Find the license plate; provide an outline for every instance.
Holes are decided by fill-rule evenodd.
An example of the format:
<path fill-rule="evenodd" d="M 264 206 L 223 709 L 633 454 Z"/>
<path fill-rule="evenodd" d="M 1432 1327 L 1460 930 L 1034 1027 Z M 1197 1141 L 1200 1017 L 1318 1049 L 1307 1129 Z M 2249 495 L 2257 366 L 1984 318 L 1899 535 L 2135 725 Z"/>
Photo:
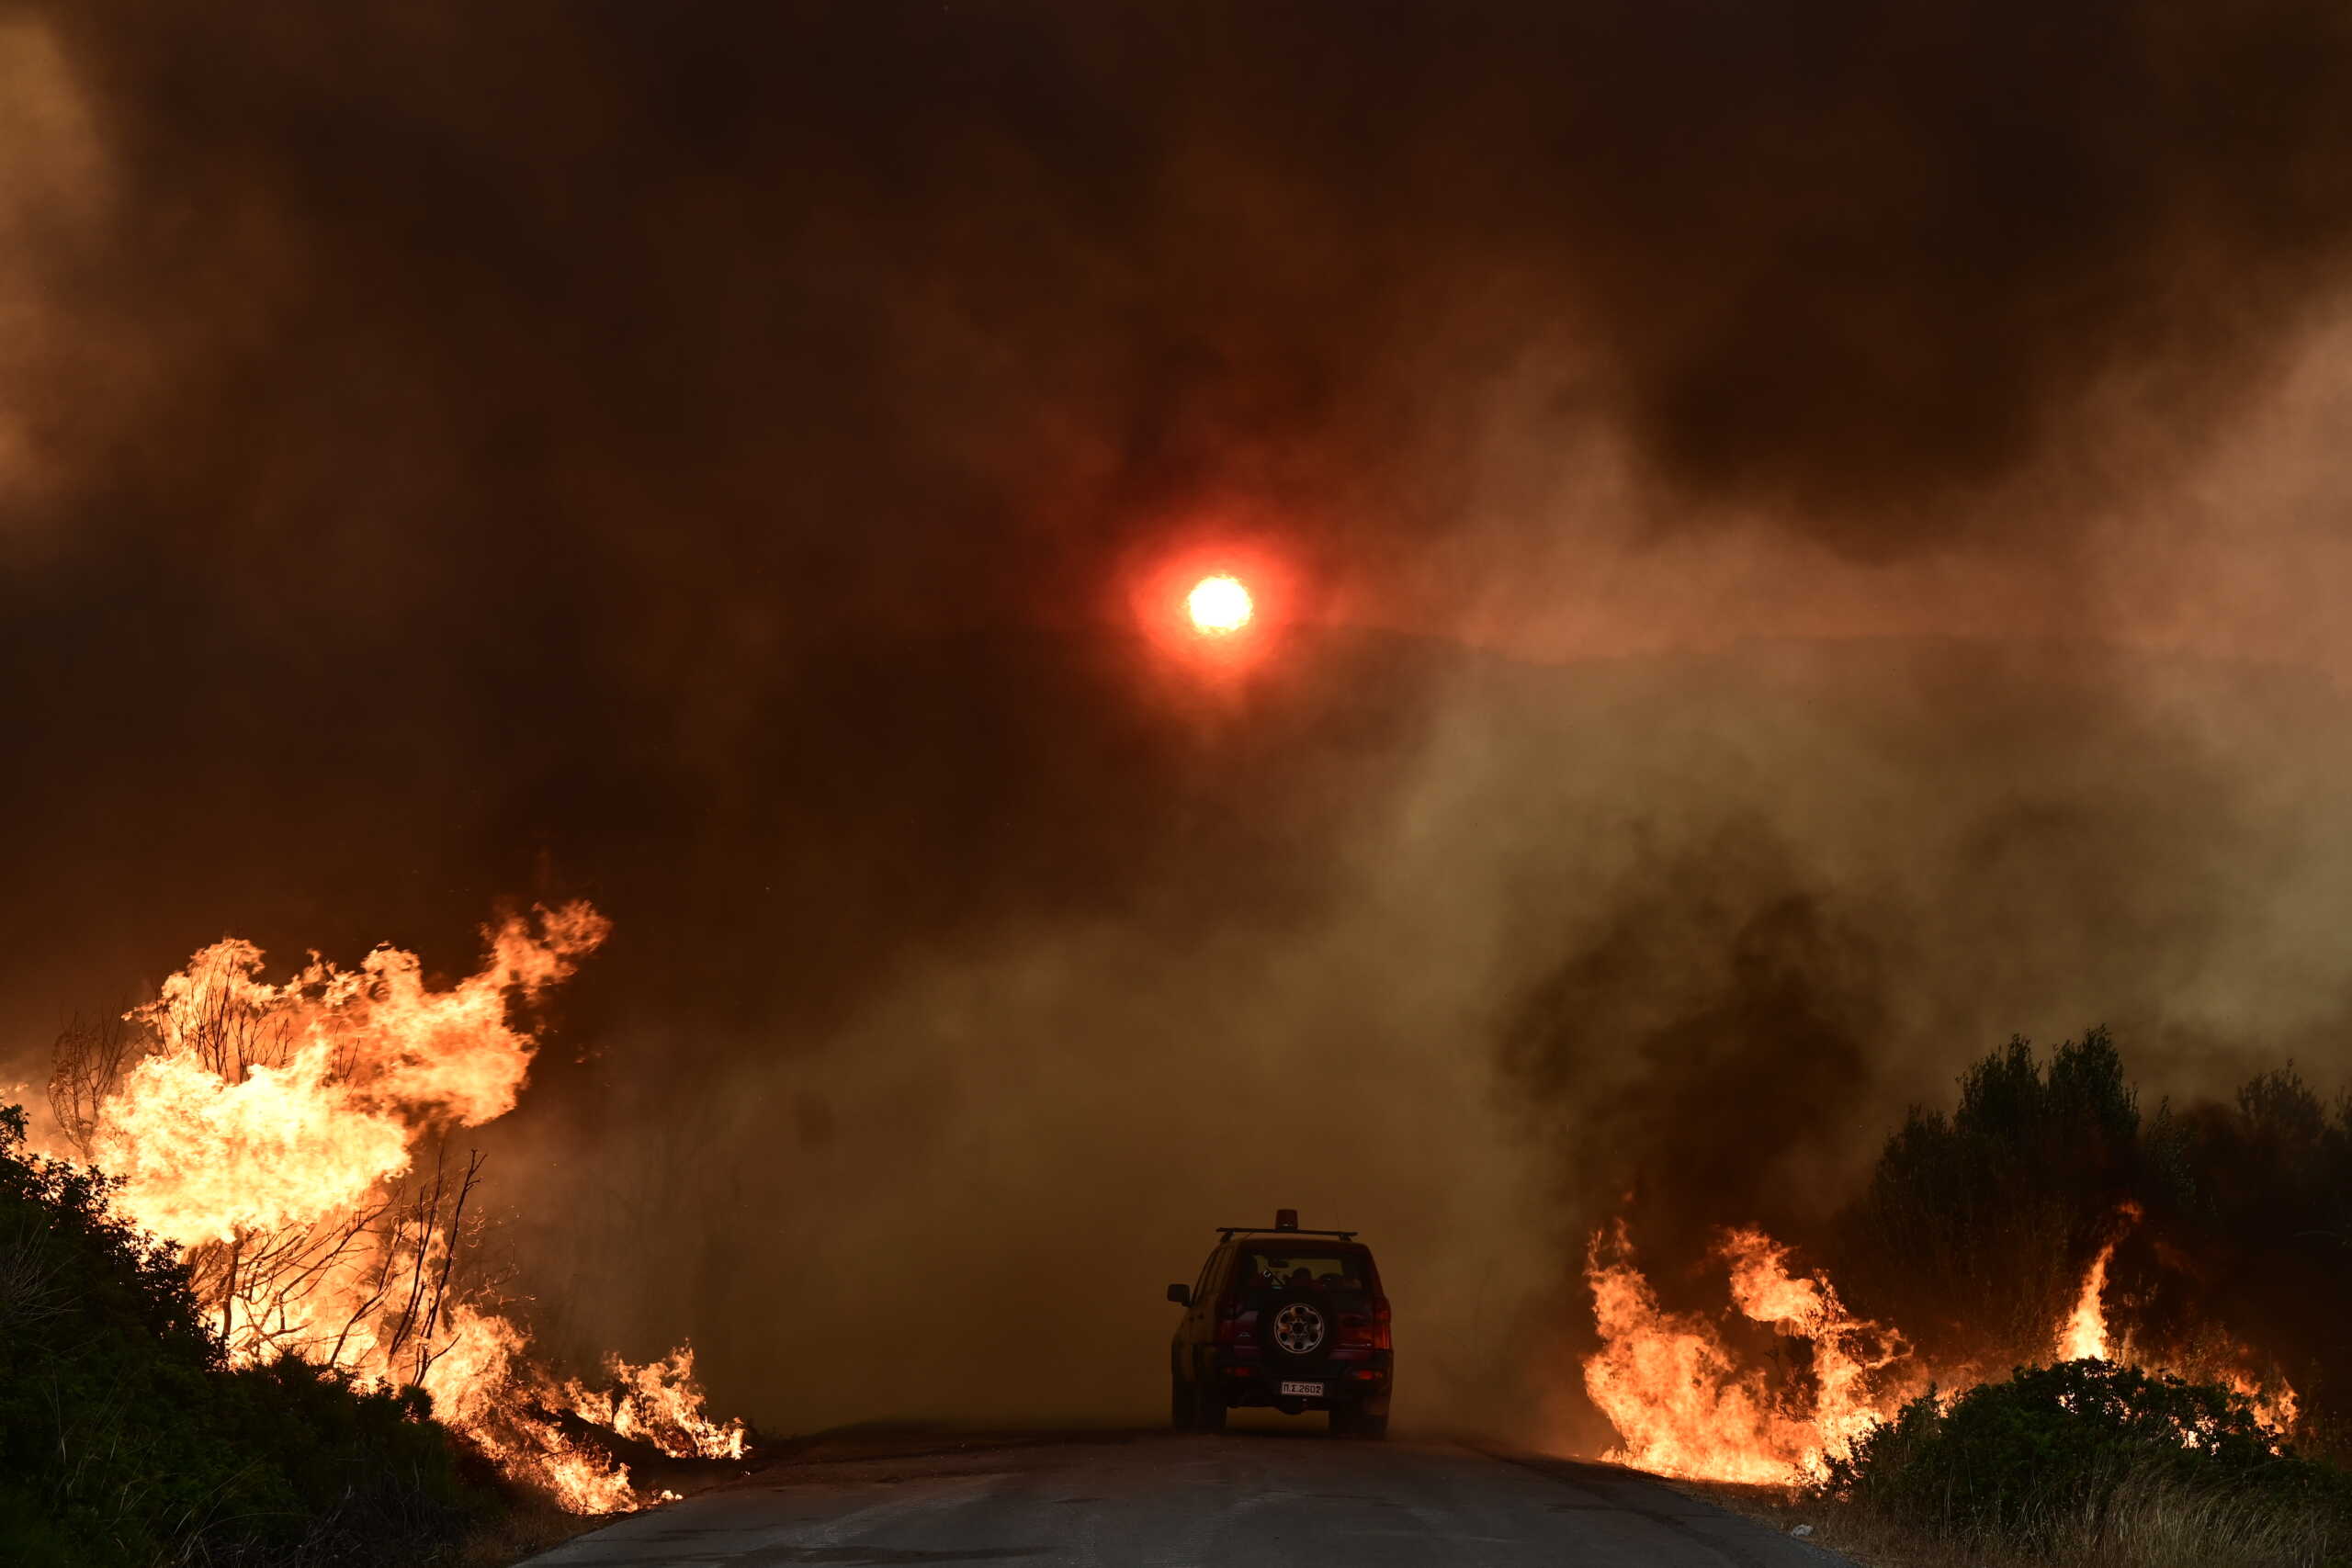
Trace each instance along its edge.
<path fill-rule="evenodd" d="M 1324 1395 L 1326 1385 L 1320 1382 L 1304 1382 L 1285 1381 L 1279 1383 L 1279 1394 L 1285 1396 L 1320 1397 Z"/>

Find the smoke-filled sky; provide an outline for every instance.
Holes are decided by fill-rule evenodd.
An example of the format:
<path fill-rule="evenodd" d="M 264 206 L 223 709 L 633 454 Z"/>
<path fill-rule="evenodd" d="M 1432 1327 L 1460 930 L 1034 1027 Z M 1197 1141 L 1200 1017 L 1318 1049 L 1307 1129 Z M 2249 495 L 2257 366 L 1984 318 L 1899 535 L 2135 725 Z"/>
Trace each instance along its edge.
<path fill-rule="evenodd" d="M 584 1338 L 695 1337 L 720 1399 L 779 1430 L 868 1415 L 1142 1413 L 1156 1396 L 1164 1280 L 1191 1276 L 1210 1226 L 1291 1204 L 1386 1239 L 1411 1396 L 1462 1416 L 1544 1404 L 1541 1358 L 1495 1350 L 1569 1336 L 1581 1230 L 1631 1192 L 1666 1249 L 1717 1222 L 1817 1220 L 1894 1112 L 2002 1037 L 2113 1022 L 2141 1069 L 2184 1094 L 2288 1054 L 2333 1084 L 2352 999 L 2343 593 L 2352 562 L 2352 17 L 2330 0 L 1398 5 L 74 4 L 0 11 L 0 676 L 13 745 L 0 784 L 0 1060 L 32 1080 L 63 1017 L 119 1005 L 224 931 L 288 956 L 398 940 L 454 972 L 497 900 L 584 894 L 616 919 L 501 1146 L 524 1284 Z M 1232 558 L 1278 590 L 1247 671 L 1209 671 L 1148 626 L 1169 571 Z M 998 1352 L 1062 1321 L 1088 1377 L 1038 1390 Z"/>

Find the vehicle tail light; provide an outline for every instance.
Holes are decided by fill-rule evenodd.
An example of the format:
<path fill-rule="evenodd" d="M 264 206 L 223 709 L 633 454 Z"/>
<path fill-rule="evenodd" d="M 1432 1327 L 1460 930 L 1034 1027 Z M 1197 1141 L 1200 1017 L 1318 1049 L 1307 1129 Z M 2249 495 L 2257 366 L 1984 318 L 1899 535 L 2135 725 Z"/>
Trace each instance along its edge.
<path fill-rule="evenodd" d="M 1385 1298 L 1375 1299 L 1370 1315 L 1350 1314 L 1340 1315 L 1339 1326 L 1339 1343 L 1345 1348 L 1390 1348 L 1389 1309 Z"/>

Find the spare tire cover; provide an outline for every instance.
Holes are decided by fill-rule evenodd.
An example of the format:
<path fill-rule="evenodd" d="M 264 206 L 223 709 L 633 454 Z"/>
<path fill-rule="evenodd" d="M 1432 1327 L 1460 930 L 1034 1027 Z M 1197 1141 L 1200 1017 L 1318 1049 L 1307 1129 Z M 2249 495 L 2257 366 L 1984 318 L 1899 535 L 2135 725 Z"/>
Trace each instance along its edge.
<path fill-rule="evenodd" d="M 1259 1294 L 1256 1302 L 1261 1341 L 1277 1360 L 1297 1366 L 1321 1364 L 1337 1343 L 1339 1314 L 1329 1294 L 1312 1288 L 1268 1288 Z"/>

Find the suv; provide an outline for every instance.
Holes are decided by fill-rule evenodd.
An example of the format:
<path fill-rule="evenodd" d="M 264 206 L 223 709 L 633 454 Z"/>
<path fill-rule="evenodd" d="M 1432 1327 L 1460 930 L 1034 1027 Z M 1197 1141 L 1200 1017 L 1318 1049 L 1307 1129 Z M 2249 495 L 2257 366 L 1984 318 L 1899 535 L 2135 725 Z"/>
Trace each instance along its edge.
<path fill-rule="evenodd" d="M 1349 1231 L 1301 1231 L 1294 1210 L 1280 1210 L 1273 1228 L 1219 1227 L 1220 1238 L 1193 1287 L 1171 1283 L 1167 1299 L 1188 1309 L 1170 1343 L 1171 1424 L 1179 1429 L 1221 1431 L 1229 1406 L 1269 1406 L 1295 1415 L 1310 1408 L 1329 1410 L 1331 1434 L 1375 1438 L 1385 1437 L 1393 1375 L 1389 1310 L 1370 1250 Z"/>

